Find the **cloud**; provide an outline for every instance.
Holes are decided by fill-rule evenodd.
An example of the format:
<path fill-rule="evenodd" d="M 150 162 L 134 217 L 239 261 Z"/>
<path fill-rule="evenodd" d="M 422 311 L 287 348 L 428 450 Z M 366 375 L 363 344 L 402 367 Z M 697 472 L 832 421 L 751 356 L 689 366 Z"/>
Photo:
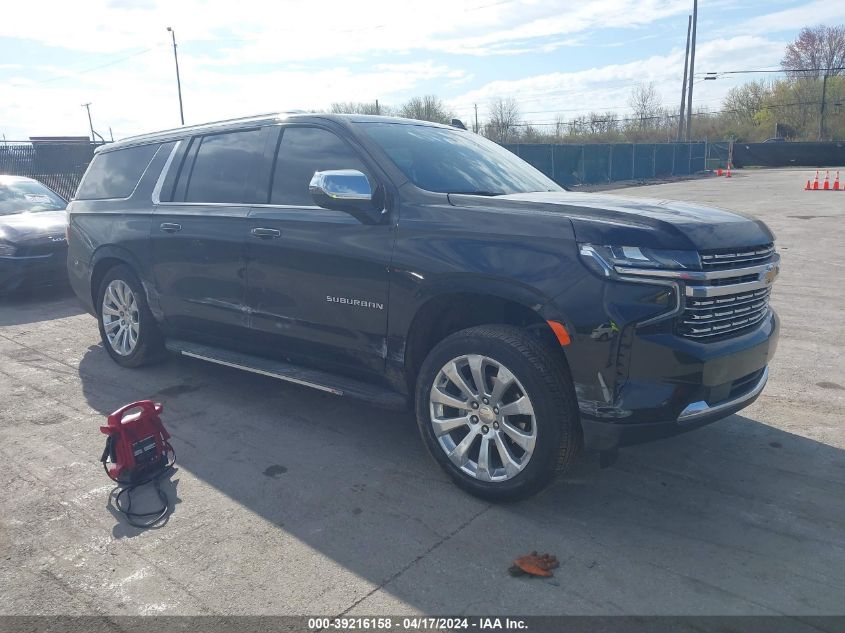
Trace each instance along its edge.
<path fill-rule="evenodd" d="M 556 47 L 578 41 L 569 37 L 593 28 L 636 28 L 688 10 L 687 0 L 592 0 L 576 3 L 551 3 L 534 0 L 501 0 L 497 2 L 478 0 L 428 0 L 423 7 L 415 3 L 388 0 L 369 0 L 365 6 L 347 1 L 322 2 L 317 13 L 311 3 L 287 1 L 269 3 L 262 0 L 208 3 L 197 0 L 89 0 L 82 11 L 77 3 L 54 0 L 47 2 L 15 3 L 4 9 L 4 20 L 0 22 L 0 36 L 24 39 L 81 51 L 109 52 L 153 45 L 169 39 L 163 28 L 173 26 L 185 46 L 213 41 L 225 45 L 220 57 L 236 63 L 262 63 L 314 59 L 341 59 L 351 51 L 357 54 L 419 50 L 454 54 L 480 55 L 535 50 L 532 45 L 537 39 L 548 38 L 542 45 Z M 20 31 L 19 24 L 37 24 L 36 28 Z"/>
<path fill-rule="evenodd" d="M 485 116 L 491 100 L 501 97 L 513 97 L 519 101 L 525 120 L 551 123 L 557 114 L 570 118 L 593 111 L 615 111 L 623 117 L 631 111 L 627 101 L 632 88 L 641 83 L 654 82 L 665 108 L 675 109 L 679 100 L 683 70 L 684 50 L 676 49 L 664 55 L 656 55 L 622 64 L 612 64 L 574 72 L 556 72 L 526 77 L 516 80 L 496 80 L 464 93 L 450 100 L 450 104 L 461 116 L 468 116 L 476 103 Z M 708 71 L 728 70 L 734 68 L 737 59 L 741 59 L 743 65 L 753 68 L 767 66 L 782 53 L 784 44 L 757 36 L 744 35 L 702 42 L 697 49 L 696 75 Z M 703 82 L 696 76 L 694 105 L 717 109 L 728 90 L 739 82 L 747 80 L 741 76 L 725 77 L 713 82 Z"/>
<path fill-rule="evenodd" d="M 794 32 L 799 28 L 806 26 L 810 27 L 820 24 L 834 24 L 845 19 L 845 3 L 826 0 L 815 0 L 796 7 L 782 10 L 755 17 L 740 24 L 737 28 L 740 32 L 763 33 L 776 33 L 789 31 Z"/>
<path fill-rule="evenodd" d="M 326 109 L 335 101 L 371 101 L 378 98 L 384 103 L 395 102 L 425 81 L 461 82 L 468 78 L 463 70 L 425 60 L 403 63 L 383 63 L 361 71 L 345 66 L 319 69 L 305 68 L 226 73 L 189 58 L 181 65 L 186 122 L 193 123 L 266 112 L 294 109 Z M 8 138 L 39 134 L 87 134 L 87 119 L 79 104 L 91 101 L 95 129 L 108 138 L 108 127 L 112 127 L 115 138 L 178 125 L 178 104 L 173 67 L 172 51 L 157 49 L 135 61 L 129 71 L 122 66 L 77 76 L 72 82 L 46 83 L 24 83 L 23 79 L 12 82 L 8 98 L 0 102 L 0 120 L 7 124 L 3 130 Z"/>
<path fill-rule="evenodd" d="M 543 0 L 429 0 L 423 5 L 385 0 L 323 2 L 318 6 L 298 1 L 240 0 L 236 3 L 193 0 L 89 0 L 83 4 L 56 1 L 9 3 L 0 26 L 0 46 L 27 51 L 27 59 L 7 55 L 0 67 L 0 78 L 9 95 L 0 102 L 0 120 L 9 135 L 87 133 L 87 119 L 79 104 L 90 101 L 97 129 L 105 135 L 110 125 L 118 136 L 172 126 L 179 122 L 169 25 L 177 32 L 187 120 L 193 122 L 289 108 L 328 108 L 333 101 L 375 100 L 395 105 L 416 93 L 437 92 L 466 117 L 477 102 L 483 112 L 492 97 L 514 95 L 534 120 L 550 120 L 556 112 L 575 113 L 588 109 L 627 110 L 627 94 L 636 82 L 654 81 L 667 104 L 675 103 L 679 92 L 684 53 L 676 41 L 661 46 L 672 49 L 659 55 L 637 54 L 643 41 L 661 37 L 657 22 L 688 13 L 689 0 L 594 0 L 560 3 Z M 779 61 L 784 45 L 761 35 L 759 29 L 733 31 L 736 35 L 705 42 L 701 31 L 696 66 L 701 72 L 742 67 L 769 66 Z M 577 49 L 578 62 L 600 55 L 621 61 L 578 71 L 533 74 L 513 80 L 514 67 L 525 59 L 523 74 L 556 56 L 566 68 L 566 48 Z M 695 87 L 702 103 L 715 105 L 734 79 L 722 79 Z M 730 0 L 710 0 L 708 10 L 730 5 Z M 37 28 L 21 30 L 19 24 L 37 24 Z M 792 19 L 789 10 L 774 15 Z M 508 63 L 508 78 L 499 78 Z"/>

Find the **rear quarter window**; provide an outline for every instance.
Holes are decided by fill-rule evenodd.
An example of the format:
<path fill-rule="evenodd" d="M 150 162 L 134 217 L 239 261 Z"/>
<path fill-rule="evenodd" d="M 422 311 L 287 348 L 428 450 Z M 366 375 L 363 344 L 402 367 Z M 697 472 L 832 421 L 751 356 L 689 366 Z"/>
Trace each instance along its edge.
<path fill-rule="evenodd" d="M 98 153 L 95 157 L 77 191 L 75 199 L 84 200 L 127 198 L 132 194 L 141 177 L 153 158 L 160 144 L 151 144 Z"/>

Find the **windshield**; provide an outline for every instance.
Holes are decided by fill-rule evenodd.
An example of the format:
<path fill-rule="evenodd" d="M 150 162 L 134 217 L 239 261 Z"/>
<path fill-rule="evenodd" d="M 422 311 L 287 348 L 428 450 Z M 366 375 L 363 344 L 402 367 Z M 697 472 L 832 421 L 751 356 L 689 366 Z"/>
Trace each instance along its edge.
<path fill-rule="evenodd" d="M 0 215 L 7 215 L 28 212 L 34 212 L 56 210 L 62 210 L 66 208 L 67 204 L 62 198 L 39 182 L 26 180 L 0 180 Z"/>
<path fill-rule="evenodd" d="M 542 191 L 563 191 L 561 187 L 530 165 L 502 147 L 474 133 L 431 126 L 389 123 L 360 123 L 364 132 L 382 148 L 397 167 L 419 188 L 438 193 L 471 193 L 481 195 L 496 195 Z"/>

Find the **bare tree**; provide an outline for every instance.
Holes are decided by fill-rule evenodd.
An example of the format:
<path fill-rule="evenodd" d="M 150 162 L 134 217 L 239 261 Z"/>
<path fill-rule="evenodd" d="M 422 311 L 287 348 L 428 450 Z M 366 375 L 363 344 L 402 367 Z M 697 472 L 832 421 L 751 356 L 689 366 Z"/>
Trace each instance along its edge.
<path fill-rule="evenodd" d="M 811 77 L 818 78 L 825 74 L 825 69 L 831 69 L 827 74 L 831 76 L 844 74 L 843 69 L 845 65 L 845 25 L 831 26 L 820 25 L 812 28 L 806 27 L 802 29 L 795 41 L 788 45 L 784 56 L 780 63 L 790 78 Z"/>
<path fill-rule="evenodd" d="M 555 117 L 554 130 L 554 134 L 557 139 L 564 137 L 568 129 L 568 123 L 565 118 L 562 114 L 557 114 Z"/>
<path fill-rule="evenodd" d="M 607 135 L 616 132 L 619 124 L 618 117 L 614 112 L 609 111 L 604 113 L 590 112 L 589 117 L 589 124 L 591 133 L 595 135 Z"/>
<path fill-rule="evenodd" d="M 422 120 L 448 124 L 453 117 L 452 113 L 448 109 L 444 102 L 435 95 L 426 95 L 421 97 L 415 97 L 406 102 L 399 110 L 399 115 L 406 118 Z"/>
<path fill-rule="evenodd" d="M 656 126 L 661 113 L 660 100 L 660 96 L 653 81 L 649 83 L 641 83 L 633 88 L 629 97 L 629 105 L 633 111 L 633 118 L 641 129 L 647 129 Z"/>
<path fill-rule="evenodd" d="M 390 114 L 390 109 L 382 105 L 377 105 L 377 102 L 336 102 L 331 104 L 330 112 L 335 113 L 362 114 L 367 114 L 371 115 L 376 114 Z"/>
<path fill-rule="evenodd" d="M 489 120 L 485 127 L 486 136 L 498 142 L 503 143 L 507 142 L 516 136 L 517 129 L 520 123 L 520 113 L 517 101 L 513 97 L 493 99 L 489 107 Z"/>

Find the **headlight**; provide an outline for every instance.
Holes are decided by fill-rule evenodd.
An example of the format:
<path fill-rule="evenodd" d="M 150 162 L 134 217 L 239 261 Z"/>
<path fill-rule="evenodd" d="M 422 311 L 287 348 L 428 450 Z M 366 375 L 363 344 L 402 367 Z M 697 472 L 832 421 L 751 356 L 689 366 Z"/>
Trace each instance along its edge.
<path fill-rule="evenodd" d="M 611 277 L 617 274 L 624 275 L 627 269 L 636 269 L 637 274 L 643 274 L 650 270 L 658 271 L 663 270 L 700 270 L 700 260 L 697 251 L 652 249 L 646 247 L 581 244 L 579 250 L 582 261 L 597 274 L 604 277 Z"/>
<path fill-rule="evenodd" d="M 16 249 L 15 245 L 4 241 L 0 241 L 0 257 L 10 257 L 15 255 Z"/>

